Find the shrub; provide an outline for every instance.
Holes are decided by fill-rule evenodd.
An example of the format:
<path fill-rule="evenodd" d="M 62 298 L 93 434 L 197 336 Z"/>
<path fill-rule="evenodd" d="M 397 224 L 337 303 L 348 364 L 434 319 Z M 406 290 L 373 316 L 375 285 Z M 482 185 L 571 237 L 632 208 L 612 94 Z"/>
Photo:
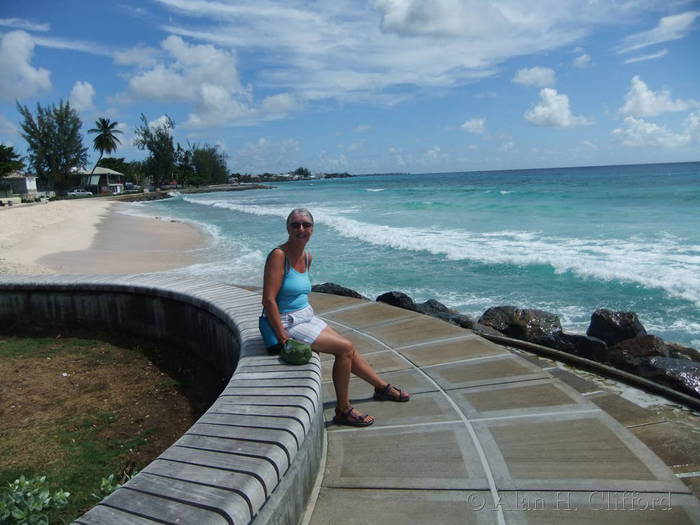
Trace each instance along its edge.
<path fill-rule="evenodd" d="M 20 478 L 8 484 L 8 488 L 0 491 L 0 524 L 33 525 L 48 525 L 49 521 L 48 516 L 49 511 L 62 508 L 66 505 L 70 493 L 60 490 L 55 491 L 52 496 L 47 485 L 45 476 L 28 479 L 21 475 Z"/>

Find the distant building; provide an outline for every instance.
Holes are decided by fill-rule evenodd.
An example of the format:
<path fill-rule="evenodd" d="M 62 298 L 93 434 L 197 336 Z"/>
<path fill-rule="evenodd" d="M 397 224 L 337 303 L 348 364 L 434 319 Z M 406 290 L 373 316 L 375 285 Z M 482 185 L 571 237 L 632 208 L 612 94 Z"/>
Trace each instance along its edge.
<path fill-rule="evenodd" d="M 116 194 L 124 192 L 125 188 L 125 176 L 121 173 L 111 169 L 102 167 L 96 167 L 93 173 L 83 171 L 79 173 L 81 177 L 81 187 L 96 194 L 103 193 L 111 193 Z"/>
<path fill-rule="evenodd" d="M 21 172 L 14 172 L 9 175 L 0 179 L 3 183 L 9 184 L 11 188 L 11 192 L 24 198 L 37 198 L 37 176 L 32 174 L 25 174 Z"/>

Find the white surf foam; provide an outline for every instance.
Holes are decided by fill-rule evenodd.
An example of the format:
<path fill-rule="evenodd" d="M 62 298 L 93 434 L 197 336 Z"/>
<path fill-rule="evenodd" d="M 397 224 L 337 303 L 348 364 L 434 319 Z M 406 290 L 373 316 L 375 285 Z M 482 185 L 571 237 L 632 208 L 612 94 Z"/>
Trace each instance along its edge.
<path fill-rule="evenodd" d="M 622 239 L 569 238 L 544 235 L 540 232 L 502 231 L 480 233 L 461 230 L 400 227 L 368 223 L 345 217 L 335 209 L 327 207 L 314 207 L 314 215 L 317 223 L 330 227 L 340 235 L 376 245 L 400 250 L 423 251 L 453 260 L 468 260 L 486 264 L 509 264 L 523 266 L 540 265 L 552 267 L 556 273 L 572 272 L 580 277 L 609 281 L 617 280 L 642 284 L 645 288 L 661 288 L 671 295 L 693 301 L 700 306 L 700 246 L 686 246 L 681 240 L 668 236 L 650 240 L 637 238 Z M 254 215 L 286 217 L 291 205 L 270 206 L 209 199 L 185 199 L 201 205 L 230 209 Z"/>

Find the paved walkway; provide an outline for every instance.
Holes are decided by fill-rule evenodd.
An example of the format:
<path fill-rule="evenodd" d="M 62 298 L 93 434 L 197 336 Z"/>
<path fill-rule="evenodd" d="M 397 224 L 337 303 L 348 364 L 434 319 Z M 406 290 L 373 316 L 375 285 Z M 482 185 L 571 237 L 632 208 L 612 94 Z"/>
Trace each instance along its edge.
<path fill-rule="evenodd" d="M 601 403 L 573 381 L 562 381 L 561 370 L 547 370 L 549 364 L 519 354 L 443 321 L 386 305 L 325 294 L 311 294 L 315 311 L 355 344 L 357 348 L 386 379 L 412 392 L 410 403 L 375 402 L 371 398 L 371 387 L 357 378 L 351 381 L 352 404 L 376 417 L 373 427 L 359 429 L 327 425 L 327 462 L 310 524 L 356 524 L 570 523 L 700 523 L 700 503 L 673 471 L 626 427 L 649 424 L 648 414 L 637 414 L 605 396 Z M 330 377 L 332 356 L 322 356 L 326 421 L 332 420 L 335 398 Z"/>

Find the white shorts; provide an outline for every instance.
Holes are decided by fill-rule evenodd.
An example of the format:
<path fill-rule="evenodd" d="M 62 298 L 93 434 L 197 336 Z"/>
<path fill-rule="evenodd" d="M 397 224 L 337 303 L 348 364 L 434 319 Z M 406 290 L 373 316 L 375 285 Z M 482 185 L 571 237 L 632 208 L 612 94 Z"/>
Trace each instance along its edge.
<path fill-rule="evenodd" d="M 282 324 L 290 337 L 296 340 L 311 344 L 316 340 L 324 328 L 328 325 L 315 315 L 311 305 L 299 310 L 280 314 Z"/>

